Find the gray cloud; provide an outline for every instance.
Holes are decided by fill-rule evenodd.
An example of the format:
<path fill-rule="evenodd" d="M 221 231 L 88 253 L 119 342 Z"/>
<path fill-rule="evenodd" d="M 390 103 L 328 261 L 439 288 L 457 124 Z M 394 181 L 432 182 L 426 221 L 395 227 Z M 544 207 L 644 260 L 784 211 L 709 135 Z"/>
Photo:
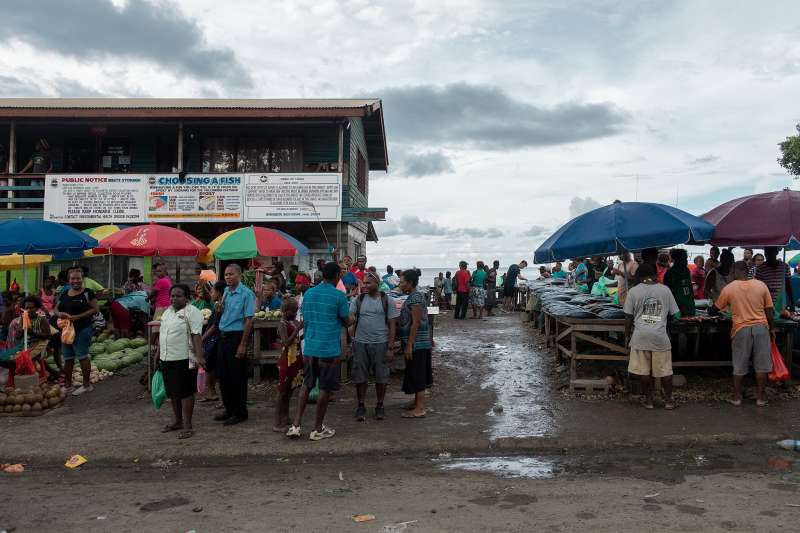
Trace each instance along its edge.
<path fill-rule="evenodd" d="M 432 175 L 454 172 L 455 168 L 451 159 L 441 151 L 429 151 L 431 152 L 413 153 L 405 154 L 401 161 L 398 171 L 404 176 L 417 178 Z"/>
<path fill-rule="evenodd" d="M 0 3 L 0 40 L 20 39 L 36 47 L 84 60 L 112 56 L 146 60 L 191 76 L 204 79 L 218 79 L 243 87 L 250 87 L 253 83 L 248 73 L 238 62 L 233 51 L 227 48 L 209 45 L 205 40 L 200 25 L 180 12 L 178 6 L 168 1 L 153 3 L 142 0 L 129 0 L 123 8 L 118 8 L 106 0 L 6 0 Z"/>
<path fill-rule="evenodd" d="M 600 203 L 590 197 L 580 198 L 582 197 L 573 197 L 570 203 L 569 210 L 571 218 L 573 218 L 592 210 L 601 207 Z"/>
<path fill-rule="evenodd" d="M 405 216 L 398 219 L 390 219 L 380 225 L 378 229 L 380 236 L 385 237 L 389 237 L 402 235 L 409 236 L 443 236 L 477 238 L 499 238 L 503 236 L 503 232 L 496 228 L 478 229 L 480 228 L 449 228 L 427 220 L 419 218 L 418 216 Z"/>
<path fill-rule="evenodd" d="M 386 88 L 378 92 L 386 103 L 387 134 L 396 141 L 414 143 L 430 142 L 445 145 L 476 147 L 487 150 L 506 150 L 563 144 L 613 135 L 619 132 L 627 120 L 626 114 L 611 103 L 594 103 L 566 102 L 553 107 L 540 107 L 511 97 L 500 88 L 461 82 L 440 87 L 429 85 Z"/>
<path fill-rule="evenodd" d="M 540 236 L 547 232 L 548 228 L 538 225 L 533 225 L 526 231 L 522 233 L 521 232 L 521 236 L 526 237 L 535 237 Z"/>
<path fill-rule="evenodd" d="M 36 97 L 45 96 L 37 85 L 28 82 L 22 79 L 12 76 L 0 75 L 0 97 Z"/>
<path fill-rule="evenodd" d="M 690 160 L 690 164 L 695 165 L 700 165 L 707 164 L 715 162 L 720 159 L 720 156 L 709 154 L 707 155 Z"/>

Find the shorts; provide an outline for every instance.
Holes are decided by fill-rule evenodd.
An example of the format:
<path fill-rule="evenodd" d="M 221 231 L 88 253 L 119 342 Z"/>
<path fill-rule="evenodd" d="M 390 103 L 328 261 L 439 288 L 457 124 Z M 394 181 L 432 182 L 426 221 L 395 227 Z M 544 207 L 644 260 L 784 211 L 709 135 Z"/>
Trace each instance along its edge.
<path fill-rule="evenodd" d="M 511 298 L 515 296 L 515 287 L 510 285 L 504 285 L 503 288 L 503 296 L 507 298 Z"/>
<path fill-rule="evenodd" d="M 733 374 L 737 376 L 743 376 L 748 374 L 751 361 L 756 373 L 768 373 L 772 371 L 771 343 L 771 337 L 767 326 L 761 325 L 742 327 L 732 339 L 732 352 Z"/>
<path fill-rule="evenodd" d="M 197 368 L 189 369 L 189 359 L 183 359 L 174 361 L 160 361 L 163 378 L 167 397 L 180 400 L 191 397 L 197 392 Z"/>
<path fill-rule="evenodd" d="M 376 384 L 387 384 L 390 376 L 390 370 L 386 360 L 386 356 L 388 349 L 388 343 L 362 343 L 355 340 L 352 345 L 352 373 L 351 377 L 354 384 L 366 384 L 372 375 Z"/>
<path fill-rule="evenodd" d="M 485 305 L 485 301 L 486 293 L 485 289 L 478 287 L 472 287 L 470 291 L 470 305 L 479 307 L 483 307 Z"/>
<path fill-rule="evenodd" d="M 303 385 L 309 389 L 313 389 L 318 381 L 320 390 L 327 391 L 339 391 L 341 378 L 340 357 L 329 358 L 307 357 L 303 357 L 303 370 L 304 376 Z"/>
<path fill-rule="evenodd" d="M 73 344 L 62 344 L 62 356 L 65 361 L 76 359 L 80 361 L 89 357 L 89 348 L 91 343 L 93 332 L 92 327 L 89 326 L 76 331 L 75 338 Z"/>
<path fill-rule="evenodd" d="M 641 376 L 652 376 L 656 378 L 668 377 L 673 375 L 672 364 L 672 355 L 671 351 L 659 351 L 641 350 L 630 348 L 629 368 L 628 369 L 629 373 Z"/>
<path fill-rule="evenodd" d="M 407 394 L 413 394 L 424 391 L 433 384 L 432 363 L 431 349 L 413 350 L 411 361 L 405 360 L 405 364 L 404 377 L 402 387 L 402 391 Z"/>

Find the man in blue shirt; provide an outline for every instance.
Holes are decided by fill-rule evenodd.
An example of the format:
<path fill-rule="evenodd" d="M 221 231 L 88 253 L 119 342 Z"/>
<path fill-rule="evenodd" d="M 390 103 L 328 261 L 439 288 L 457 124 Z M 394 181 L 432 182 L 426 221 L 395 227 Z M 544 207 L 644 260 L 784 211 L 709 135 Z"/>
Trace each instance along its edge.
<path fill-rule="evenodd" d="M 256 302 L 255 294 L 241 283 L 242 271 L 240 265 L 232 264 L 226 267 L 224 277 L 227 285 L 222 302 L 223 310 L 219 322 L 220 339 L 218 343 L 218 371 L 223 403 L 225 411 L 213 418 L 217 421 L 223 421 L 225 425 L 235 425 L 248 419 L 247 402 L 247 381 L 248 365 L 246 357 L 246 348 L 251 331 Z"/>
<path fill-rule="evenodd" d="M 320 392 L 317 402 L 314 430 L 310 434 L 310 440 L 318 441 L 334 436 L 335 431 L 323 424 L 331 392 L 339 389 L 340 379 L 341 333 L 343 327 L 350 327 L 351 321 L 348 300 L 344 293 L 336 289 L 341 273 L 339 265 L 333 261 L 326 264 L 323 270 L 323 282 L 305 292 L 302 304 L 302 313 L 304 321 L 304 379 L 300 394 L 293 424 L 286 433 L 289 438 L 297 438 L 301 437 L 301 423 L 309 393 L 318 381 Z"/>

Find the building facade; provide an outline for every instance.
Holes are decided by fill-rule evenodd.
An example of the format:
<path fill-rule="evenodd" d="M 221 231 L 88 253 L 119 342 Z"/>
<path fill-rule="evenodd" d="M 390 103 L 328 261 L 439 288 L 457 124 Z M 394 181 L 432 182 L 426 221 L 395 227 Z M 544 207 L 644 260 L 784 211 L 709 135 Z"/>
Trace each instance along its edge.
<path fill-rule="evenodd" d="M 180 228 L 207 242 L 224 231 L 253 224 L 282 229 L 308 246 L 313 253 L 305 261 L 364 253 L 367 241 L 378 240 L 371 222 L 385 219 L 386 209 L 369 207 L 369 171 L 387 171 L 388 163 L 382 104 L 378 99 L 338 100 L 98 99 L 0 99 L 0 219 L 18 217 L 58 219 L 47 212 L 45 189 L 56 183 L 50 176 L 117 176 L 122 175 L 205 176 L 263 175 L 280 180 L 282 175 L 296 175 L 305 179 L 317 173 L 332 176 L 340 185 L 340 204 L 337 217 L 291 216 L 267 220 L 251 220 L 246 209 L 239 217 L 180 219 Z M 123 220 L 94 220 L 89 216 L 78 221 L 62 220 L 82 228 L 109 222 L 127 223 Z M 318 213 L 312 202 L 300 201 L 313 212 Z M 170 219 L 155 219 L 160 223 L 170 224 Z M 57 195 L 52 189 L 46 194 Z"/>

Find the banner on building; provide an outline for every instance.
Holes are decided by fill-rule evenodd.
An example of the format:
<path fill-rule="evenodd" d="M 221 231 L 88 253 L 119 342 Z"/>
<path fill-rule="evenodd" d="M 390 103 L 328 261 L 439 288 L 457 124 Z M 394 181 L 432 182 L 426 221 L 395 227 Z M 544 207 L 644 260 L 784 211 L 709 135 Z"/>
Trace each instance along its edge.
<path fill-rule="evenodd" d="M 242 192 L 244 179 L 242 175 L 198 175 L 174 176 L 153 176 L 148 179 L 147 198 L 147 220 L 156 222 L 209 221 L 242 221 Z"/>
<path fill-rule="evenodd" d="M 341 174 L 311 173 L 301 174 L 246 174 L 244 209 L 244 218 L 249 221 L 300 221 L 304 220 L 337 221 L 341 219 L 341 205 L 342 191 Z"/>
<path fill-rule="evenodd" d="M 261 173 L 257 174 L 190 174 L 180 177 L 176 174 L 50 174 L 46 179 L 44 214 L 46 220 L 68 223 L 110 223 L 252 221 L 340 221 L 342 214 L 342 174 L 322 173 L 274 174 Z"/>
<path fill-rule="evenodd" d="M 46 175 L 44 210 L 44 219 L 64 223 L 130 223 L 143 222 L 143 215 L 145 207 L 143 191 L 150 175 L 125 174 L 106 175 L 90 174 L 82 175 L 70 174 L 68 175 Z"/>

